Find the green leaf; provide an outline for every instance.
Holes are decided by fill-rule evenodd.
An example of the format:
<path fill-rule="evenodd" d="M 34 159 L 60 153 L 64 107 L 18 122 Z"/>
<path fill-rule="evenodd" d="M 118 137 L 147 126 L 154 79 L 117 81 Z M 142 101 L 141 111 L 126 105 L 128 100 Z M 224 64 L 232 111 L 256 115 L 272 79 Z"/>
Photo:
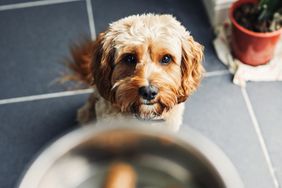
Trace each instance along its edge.
<path fill-rule="evenodd" d="M 260 10 L 259 18 L 257 19 L 261 20 L 265 19 L 272 18 L 275 12 L 276 12 L 280 9 L 282 8 L 282 0 L 260 0 L 259 3 L 259 12 Z"/>

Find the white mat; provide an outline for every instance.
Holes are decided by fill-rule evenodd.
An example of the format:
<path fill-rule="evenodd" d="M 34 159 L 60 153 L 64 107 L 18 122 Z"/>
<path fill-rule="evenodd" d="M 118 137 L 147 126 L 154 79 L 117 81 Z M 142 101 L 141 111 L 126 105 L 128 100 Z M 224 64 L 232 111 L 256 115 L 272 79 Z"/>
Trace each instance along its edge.
<path fill-rule="evenodd" d="M 218 34 L 216 38 L 213 43 L 218 57 L 222 63 L 226 65 L 231 73 L 234 74 L 233 83 L 241 86 L 245 87 L 247 81 L 282 81 L 282 36 L 276 48 L 274 57 L 268 64 L 264 65 L 256 66 L 257 67 L 247 65 L 243 63 L 237 59 L 233 58 L 230 51 L 229 42 L 231 26 L 229 23 L 225 23 L 224 25 L 218 28 Z"/>

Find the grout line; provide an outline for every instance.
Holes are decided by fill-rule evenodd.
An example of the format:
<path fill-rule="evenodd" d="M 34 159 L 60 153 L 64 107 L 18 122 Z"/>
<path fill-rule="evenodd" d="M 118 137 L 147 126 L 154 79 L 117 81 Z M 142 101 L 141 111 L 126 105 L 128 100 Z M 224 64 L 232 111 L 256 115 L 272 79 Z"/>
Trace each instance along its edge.
<path fill-rule="evenodd" d="M 4 99 L 0 100 L 0 105 L 15 103 L 24 102 L 40 100 L 54 98 L 64 97 L 68 96 L 72 96 L 76 95 L 92 93 L 93 91 L 93 89 L 82 89 L 80 90 L 68 91 L 52 93 L 36 95 L 21 97 L 12 98 L 8 99 Z"/>
<path fill-rule="evenodd" d="M 95 25 L 93 13 L 92 7 L 91 0 L 86 0 L 86 5 L 88 17 L 88 19 L 90 30 L 92 40 L 95 40 L 96 36 Z"/>
<path fill-rule="evenodd" d="M 93 89 L 80 89 L 82 90 L 66 91 L 62 92 L 50 93 L 45 94 L 35 95 L 20 97 L 4 99 L 0 99 L 0 105 L 15 103 L 23 102 L 40 100 L 54 98 L 69 96 L 84 94 L 91 93 L 93 92 Z M 229 73 L 226 71 L 215 71 L 213 72 L 209 72 L 205 73 L 209 76 L 205 76 L 207 77 L 223 75 Z"/>
<path fill-rule="evenodd" d="M 241 91 L 244 99 L 247 106 L 247 108 L 251 117 L 252 122 L 259 140 L 260 145 L 267 163 L 271 176 L 274 182 L 275 188 L 279 188 L 280 186 L 278 182 L 277 177 L 275 173 L 271 159 L 269 155 L 269 153 L 261 130 L 255 114 L 246 89 L 246 88 L 241 87 Z"/>
<path fill-rule="evenodd" d="M 225 75 L 231 73 L 227 70 L 220 70 L 218 71 L 213 71 L 204 73 L 204 77 L 209 77 L 218 76 Z"/>
<path fill-rule="evenodd" d="M 5 5 L 1 5 L 0 7 L 0 11 L 10 10 L 14 9 L 18 9 L 32 7 L 48 5 L 55 4 L 71 2 L 78 1 L 82 1 L 80 0 L 43 0 L 39 1 L 36 1 L 20 3 L 11 4 Z"/>

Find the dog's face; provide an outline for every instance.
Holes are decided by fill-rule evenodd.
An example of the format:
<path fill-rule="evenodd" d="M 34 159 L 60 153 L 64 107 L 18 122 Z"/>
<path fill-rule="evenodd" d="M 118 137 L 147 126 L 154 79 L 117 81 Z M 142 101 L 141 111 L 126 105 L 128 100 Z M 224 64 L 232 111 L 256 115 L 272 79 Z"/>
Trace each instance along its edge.
<path fill-rule="evenodd" d="M 203 50 L 202 46 L 193 40 L 193 39 L 181 24 L 170 15 L 150 15 L 133 16 L 125 18 L 111 24 L 107 30 L 99 35 L 94 45 L 93 70 L 94 81 L 101 95 L 118 107 L 124 112 L 130 112 L 143 119 L 156 119 L 162 117 L 163 113 L 169 111 L 173 106 L 186 100 L 189 95 L 198 87 L 202 74 L 202 65 L 200 64 L 203 54 Z"/>

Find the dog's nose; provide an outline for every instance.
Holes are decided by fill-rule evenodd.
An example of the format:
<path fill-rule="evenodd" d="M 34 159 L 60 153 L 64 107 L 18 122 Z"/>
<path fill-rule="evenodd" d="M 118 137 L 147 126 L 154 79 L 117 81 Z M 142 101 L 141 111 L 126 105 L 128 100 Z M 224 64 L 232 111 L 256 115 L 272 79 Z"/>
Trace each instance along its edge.
<path fill-rule="evenodd" d="M 143 86 L 139 88 L 139 95 L 143 97 L 143 99 L 150 100 L 154 99 L 156 96 L 158 92 L 158 88 L 154 87 L 156 86 L 148 85 L 150 86 Z"/>

